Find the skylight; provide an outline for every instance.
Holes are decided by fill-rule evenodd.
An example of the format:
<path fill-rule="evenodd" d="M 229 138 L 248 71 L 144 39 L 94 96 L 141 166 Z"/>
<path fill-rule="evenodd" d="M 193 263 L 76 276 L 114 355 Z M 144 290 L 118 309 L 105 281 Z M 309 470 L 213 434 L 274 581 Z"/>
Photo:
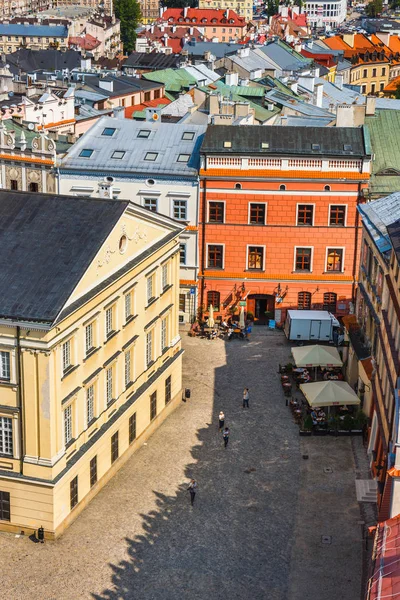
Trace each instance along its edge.
<path fill-rule="evenodd" d="M 312 144 L 312 150 L 318 151 L 319 149 L 320 151 L 320 144 Z"/>
<path fill-rule="evenodd" d="M 225 148 L 231 148 L 232 145 L 230 141 L 224 141 L 224 144 L 223 144 Z"/>
<path fill-rule="evenodd" d="M 112 137 L 116 130 L 115 128 L 105 128 L 102 133 L 101 135 L 103 136 Z"/>
<path fill-rule="evenodd" d="M 149 161 L 154 161 L 157 159 L 158 155 L 158 153 L 154 152 L 147 152 L 144 158 L 144 160 Z"/>
<path fill-rule="evenodd" d="M 344 144 L 344 151 L 352 151 L 352 145 L 348 144 Z"/>
<path fill-rule="evenodd" d="M 267 142 L 262 142 L 261 145 L 261 149 L 269 149 L 269 143 Z"/>
<path fill-rule="evenodd" d="M 111 157 L 111 158 L 116 159 L 122 159 L 125 155 L 125 151 L 121 151 L 115 150 L 117 151 L 114 151 Z"/>
<path fill-rule="evenodd" d="M 179 154 L 177 161 L 178 162 L 182 162 L 187 163 L 189 161 L 190 155 L 188 154 Z"/>
<path fill-rule="evenodd" d="M 79 157 L 90 158 L 92 155 L 94 151 L 93 149 L 84 149 L 80 152 Z"/>
<path fill-rule="evenodd" d="M 137 135 L 138 138 L 148 138 L 150 135 L 151 131 L 149 130 L 139 130 L 138 134 Z"/>
<path fill-rule="evenodd" d="M 195 133 L 193 132 L 184 132 L 181 139 L 184 140 L 193 140 L 195 135 Z"/>

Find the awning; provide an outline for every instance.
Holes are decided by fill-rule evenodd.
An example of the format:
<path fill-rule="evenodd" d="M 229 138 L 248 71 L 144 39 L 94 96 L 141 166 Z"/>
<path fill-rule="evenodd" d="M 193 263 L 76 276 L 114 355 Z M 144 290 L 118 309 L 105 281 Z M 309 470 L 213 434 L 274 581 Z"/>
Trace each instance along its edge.
<path fill-rule="evenodd" d="M 343 365 L 343 363 L 337 350 L 335 347 L 316 345 L 311 346 L 293 347 L 291 351 L 297 367 L 339 367 Z"/>
<path fill-rule="evenodd" d="M 300 388 L 311 407 L 333 406 L 354 405 L 360 405 L 360 399 L 347 382 L 332 380 L 329 381 L 315 382 L 300 385 Z"/>

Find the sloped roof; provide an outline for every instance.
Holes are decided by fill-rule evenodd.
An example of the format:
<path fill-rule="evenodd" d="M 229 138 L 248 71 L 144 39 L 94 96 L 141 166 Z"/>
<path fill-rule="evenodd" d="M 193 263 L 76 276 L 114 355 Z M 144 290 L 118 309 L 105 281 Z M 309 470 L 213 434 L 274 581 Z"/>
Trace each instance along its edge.
<path fill-rule="evenodd" d="M 0 190 L 0 251 L 3 257 L 3 263 L 0 272 L 0 317 L 47 322 L 53 322 L 112 229 L 124 211 L 129 202 L 54 195 Z"/>
<path fill-rule="evenodd" d="M 388 520 L 377 524 L 376 538 L 376 542 L 374 546 L 376 549 L 375 568 L 373 570 L 373 574 L 368 583 L 368 600 L 379 600 L 384 598 L 387 600 L 394 600 L 399 597 L 400 591 L 400 514 Z"/>
<path fill-rule="evenodd" d="M 203 57 L 205 52 L 211 52 L 217 59 L 234 54 L 241 48 L 244 47 L 240 44 L 230 43 L 201 42 L 194 42 L 190 41 L 185 43 L 183 50 L 188 52 L 188 54 Z"/>
<path fill-rule="evenodd" d="M 125 108 L 125 118 L 129 119 L 132 118 L 139 118 L 146 119 L 146 108 L 157 108 L 164 107 L 172 102 L 167 98 L 153 99 L 155 100 L 146 101 L 138 105 L 135 105 Z"/>
<path fill-rule="evenodd" d="M 284 127 L 270 126 L 266 127 L 257 125 L 236 127 L 227 125 L 210 125 L 207 130 L 201 150 L 203 152 L 221 152 L 225 154 L 252 153 L 269 155 L 278 154 L 320 156 L 362 157 L 366 155 L 364 143 L 364 134 L 362 128 L 356 128 L 346 127 L 329 129 L 329 136 L 325 127 Z M 261 146 L 262 142 L 268 144 L 268 148 L 263 150 Z M 352 151 L 344 150 L 347 145 L 351 145 Z M 225 142 L 231 142 L 231 147 L 226 147 Z M 312 149 L 312 145 L 318 145 L 316 149 Z"/>
<path fill-rule="evenodd" d="M 396 222 L 400 219 L 400 191 L 371 202 L 359 205 L 358 209 L 363 218 L 363 225 L 365 226 L 380 252 L 385 252 L 391 249 L 388 232 L 390 225 Z"/>
<path fill-rule="evenodd" d="M 150 73 L 143 74 L 143 79 L 164 84 L 166 91 L 173 92 L 179 92 L 183 89 L 186 89 L 197 84 L 197 80 L 188 72 L 184 68 L 180 69 L 165 69 Z"/>
<path fill-rule="evenodd" d="M 246 25 L 245 19 L 232 10 L 220 9 L 209 9 L 189 8 L 185 9 L 177 8 L 167 8 L 163 13 L 158 22 L 168 21 L 170 23 L 174 22 L 178 24 L 185 23 L 197 24 L 199 26 L 209 25 L 216 26 L 231 25 L 235 27 L 245 27 Z"/>
<path fill-rule="evenodd" d="M 6 61 L 10 66 L 10 70 L 14 73 L 18 73 L 20 69 L 23 73 L 29 73 L 41 70 L 56 71 L 68 68 L 70 70 L 80 67 L 81 59 L 80 53 L 74 50 L 69 50 L 62 52 L 54 49 L 40 50 L 36 51 L 25 48 L 20 48 L 17 51 L 6 56 Z"/>
<path fill-rule="evenodd" d="M 157 70 L 162 69 L 179 67 L 181 60 L 182 60 L 180 56 L 171 55 L 167 55 L 163 53 L 155 52 L 148 53 L 132 52 L 125 61 L 122 68 L 152 69 Z"/>
<path fill-rule="evenodd" d="M 165 123 L 150 121 L 144 123 L 126 119 L 120 120 L 110 117 L 102 117 L 77 141 L 62 161 L 60 167 L 61 171 L 88 171 L 94 174 L 98 172 L 153 175 L 160 174 L 171 174 L 175 176 L 192 178 L 197 176 L 199 164 L 199 151 L 205 129 L 203 126 Z M 84 158 L 79 155 L 85 149 L 90 149 L 94 151 L 89 158 Z M 182 140 L 184 132 L 193 132 L 195 137 L 191 140 Z M 111 137 L 102 135 L 105 128 L 116 129 Z M 189 162 L 178 161 L 179 155 L 190 155 Z M 122 158 L 113 157 L 114 151 L 125 152 Z M 140 131 L 150 131 L 148 137 L 141 137 Z M 147 156 L 151 152 L 151 157 Z"/>
<path fill-rule="evenodd" d="M 370 189 L 372 194 L 384 196 L 393 192 L 400 190 L 400 176 L 395 173 L 400 171 L 400 147 L 398 141 L 398 133 L 400 130 L 400 110 L 378 110 L 374 116 L 367 116 L 365 122 L 370 133 L 371 143 L 375 158 L 372 162 L 372 171 L 370 181 Z M 388 103 L 397 102 L 394 100 L 387 100 Z"/>

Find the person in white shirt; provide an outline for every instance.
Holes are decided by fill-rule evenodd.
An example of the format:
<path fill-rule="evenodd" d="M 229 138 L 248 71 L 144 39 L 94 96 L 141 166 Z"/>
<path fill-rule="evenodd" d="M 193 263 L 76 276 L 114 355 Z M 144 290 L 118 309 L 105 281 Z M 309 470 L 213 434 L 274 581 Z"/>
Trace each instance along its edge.
<path fill-rule="evenodd" d="M 224 411 L 220 411 L 218 419 L 219 421 L 219 428 L 220 432 L 222 430 L 224 426 L 225 416 L 223 412 Z"/>

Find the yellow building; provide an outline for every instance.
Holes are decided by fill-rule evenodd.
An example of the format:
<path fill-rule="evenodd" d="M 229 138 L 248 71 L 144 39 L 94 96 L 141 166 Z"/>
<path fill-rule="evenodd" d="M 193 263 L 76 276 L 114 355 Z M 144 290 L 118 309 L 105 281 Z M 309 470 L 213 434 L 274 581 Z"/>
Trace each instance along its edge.
<path fill-rule="evenodd" d="M 250 21 L 253 17 L 253 0 L 199 0 L 198 9 L 229 9 L 233 10 L 236 14 L 245 18 L 246 22 Z"/>
<path fill-rule="evenodd" d="M 30 533 L 42 525 L 48 538 L 58 536 L 146 438 L 155 430 L 181 399 L 181 369 L 182 353 L 178 329 L 179 295 L 179 235 L 182 229 L 175 221 L 126 201 L 120 201 L 0 191 L 1 246 L 2 254 L 0 314 L 0 530 Z"/>

